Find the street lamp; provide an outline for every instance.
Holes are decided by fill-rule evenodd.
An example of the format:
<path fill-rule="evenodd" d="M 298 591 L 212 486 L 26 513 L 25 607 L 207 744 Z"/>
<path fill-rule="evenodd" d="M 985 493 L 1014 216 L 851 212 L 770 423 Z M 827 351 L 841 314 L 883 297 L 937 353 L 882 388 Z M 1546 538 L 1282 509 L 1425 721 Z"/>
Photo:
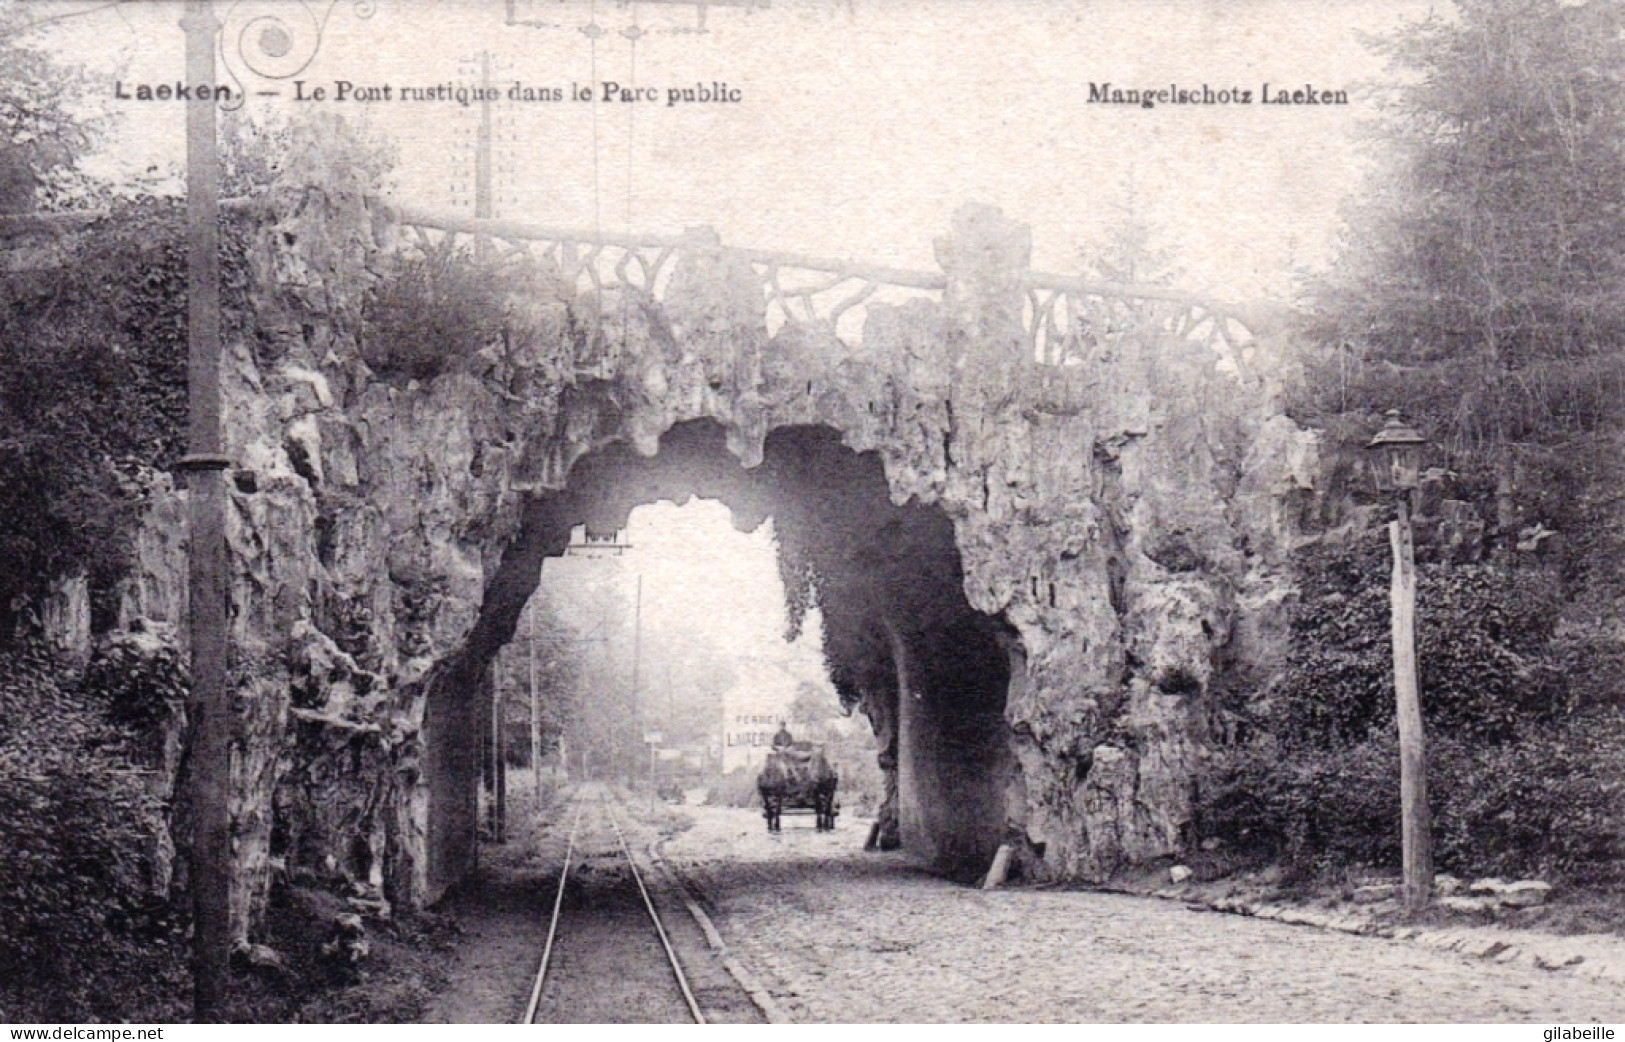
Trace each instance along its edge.
<path fill-rule="evenodd" d="M 1388 410 L 1384 426 L 1367 446 L 1372 453 L 1373 477 L 1379 490 L 1388 493 L 1404 493 L 1407 497 L 1419 487 L 1420 479 L 1421 448 L 1427 441 L 1418 431 L 1403 423 L 1399 410 Z"/>
<path fill-rule="evenodd" d="M 1415 638 L 1416 582 L 1411 514 L 1412 501 L 1420 483 L 1421 450 L 1427 439 L 1402 421 L 1398 410 L 1390 410 L 1383 429 L 1368 443 L 1374 480 L 1380 491 L 1395 495 L 1397 514 L 1389 529 L 1393 558 L 1391 607 L 1397 726 L 1400 746 L 1404 905 L 1412 913 L 1424 907 L 1430 899 L 1433 871 L 1429 812 L 1426 793 L 1425 737 L 1419 703 Z"/>

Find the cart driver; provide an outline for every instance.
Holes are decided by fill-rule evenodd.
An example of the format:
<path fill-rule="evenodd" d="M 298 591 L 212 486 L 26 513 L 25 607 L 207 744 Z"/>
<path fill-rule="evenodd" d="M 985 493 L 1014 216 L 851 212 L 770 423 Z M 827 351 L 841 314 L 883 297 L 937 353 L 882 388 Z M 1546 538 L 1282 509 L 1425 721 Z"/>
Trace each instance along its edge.
<path fill-rule="evenodd" d="M 778 731 L 774 734 L 771 744 L 774 751 L 788 747 L 793 744 L 793 739 L 784 722 L 781 721 Z"/>

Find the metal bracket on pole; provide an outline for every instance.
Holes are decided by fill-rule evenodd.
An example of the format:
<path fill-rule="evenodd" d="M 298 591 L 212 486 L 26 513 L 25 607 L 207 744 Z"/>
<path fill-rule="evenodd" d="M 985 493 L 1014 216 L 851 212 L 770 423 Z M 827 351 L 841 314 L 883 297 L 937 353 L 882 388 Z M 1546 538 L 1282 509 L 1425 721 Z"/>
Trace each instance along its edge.
<path fill-rule="evenodd" d="M 185 472 L 208 471 L 217 471 L 229 469 L 234 466 L 235 462 L 231 457 L 217 454 L 199 453 L 184 456 L 174 464 L 174 469 Z"/>

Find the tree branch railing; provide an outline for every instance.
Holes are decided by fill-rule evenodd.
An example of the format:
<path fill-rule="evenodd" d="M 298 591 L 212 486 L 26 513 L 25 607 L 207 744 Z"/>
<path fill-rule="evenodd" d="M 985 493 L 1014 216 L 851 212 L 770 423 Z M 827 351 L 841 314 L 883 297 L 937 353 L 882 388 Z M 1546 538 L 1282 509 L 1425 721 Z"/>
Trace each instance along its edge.
<path fill-rule="evenodd" d="M 1029 271 L 1024 276 L 1026 295 L 1022 318 L 1027 344 L 1035 361 L 1052 365 L 1085 364 L 1108 338 L 1134 324 L 1153 322 L 1170 335 L 1201 342 L 1241 369 L 1241 351 L 1255 334 L 1241 308 L 1168 287 L 1109 282 Z M 709 233 L 672 236 L 599 234 L 520 222 L 448 216 L 411 208 L 398 208 L 394 216 L 424 242 L 431 228 L 443 238 L 464 235 L 493 244 L 503 256 L 551 257 L 568 283 L 597 295 L 624 289 L 660 298 L 675 254 L 686 246 L 721 246 Z M 946 275 L 780 251 L 728 247 L 726 251 L 747 261 L 761 279 L 771 333 L 788 321 L 820 326 L 853 343 L 858 339 L 860 312 L 873 300 L 897 301 L 919 296 L 939 300 L 947 285 Z"/>

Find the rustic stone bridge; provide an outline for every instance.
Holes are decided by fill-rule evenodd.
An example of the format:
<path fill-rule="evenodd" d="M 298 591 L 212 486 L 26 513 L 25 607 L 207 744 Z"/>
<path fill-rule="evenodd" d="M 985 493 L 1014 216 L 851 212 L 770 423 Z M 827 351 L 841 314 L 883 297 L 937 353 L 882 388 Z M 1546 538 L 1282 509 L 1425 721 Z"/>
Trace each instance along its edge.
<path fill-rule="evenodd" d="M 547 556 L 562 552 L 574 524 L 613 531 L 639 503 L 701 495 L 725 500 L 742 528 L 773 516 L 792 593 L 817 585 L 833 678 L 873 721 L 893 794 L 885 829 L 907 849 L 951 872 L 982 870 L 999 842 L 1012 842 L 1029 877 L 1100 878 L 1121 866 L 1177 853 L 1189 839 L 1192 780 L 1218 718 L 1217 691 L 1254 684 L 1272 668 L 1287 588 L 1281 564 L 1315 474 L 1314 439 L 1276 409 L 1270 375 L 1277 336 L 1254 315 L 1161 288 L 1100 284 L 1030 272 L 1030 232 L 992 209 L 966 206 L 935 246 L 940 272 L 920 273 L 726 247 L 704 230 L 673 238 L 598 239 L 509 223 L 443 219 L 370 201 L 360 182 L 333 173 L 319 189 L 285 184 L 248 207 L 247 308 L 230 323 L 224 374 L 232 491 L 235 924 L 250 931 L 277 871 L 343 878 L 411 906 L 435 901 L 476 858 L 477 744 L 489 661 L 510 637 Z M 362 302 L 411 261 L 507 269 L 499 335 L 426 380 L 380 374 Z M 185 638 L 184 495 L 158 474 L 121 611 L 121 625 Z"/>

